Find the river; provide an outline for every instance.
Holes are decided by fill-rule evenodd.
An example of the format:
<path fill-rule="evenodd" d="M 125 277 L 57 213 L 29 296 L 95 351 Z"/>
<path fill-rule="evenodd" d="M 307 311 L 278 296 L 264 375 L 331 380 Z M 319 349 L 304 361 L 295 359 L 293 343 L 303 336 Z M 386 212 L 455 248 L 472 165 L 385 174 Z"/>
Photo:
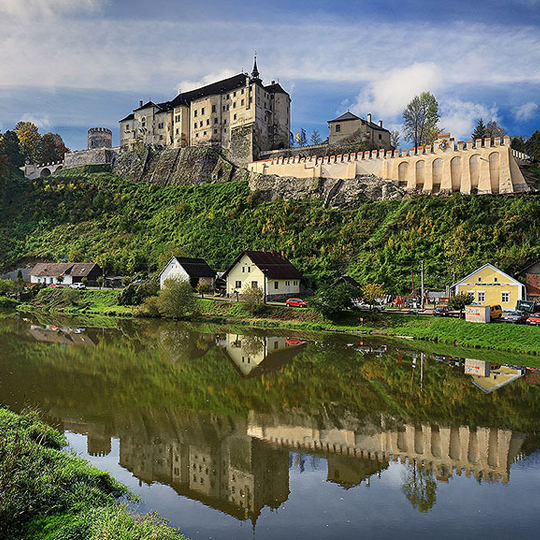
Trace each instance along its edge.
<path fill-rule="evenodd" d="M 71 447 L 92 464 L 111 473 L 140 497 L 139 512 L 157 511 L 192 539 L 377 539 L 538 538 L 540 521 L 540 370 L 528 369 L 525 357 L 361 336 L 324 334 L 140 320 L 126 321 L 111 319 L 104 328 L 89 322 L 3 316 L 0 320 L 0 402 L 18 413 L 27 408 L 39 409 L 47 421 L 64 432 Z"/>

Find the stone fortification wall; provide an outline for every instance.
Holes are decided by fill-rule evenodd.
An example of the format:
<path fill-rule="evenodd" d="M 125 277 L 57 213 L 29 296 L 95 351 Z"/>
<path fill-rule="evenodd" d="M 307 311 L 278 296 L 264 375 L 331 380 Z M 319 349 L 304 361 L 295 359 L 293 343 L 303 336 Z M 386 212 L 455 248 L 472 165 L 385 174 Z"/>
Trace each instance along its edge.
<path fill-rule="evenodd" d="M 101 164 L 111 164 L 115 162 L 117 154 L 116 150 L 111 148 L 97 148 L 97 149 L 77 151 L 68 153 L 64 156 L 64 168 L 81 167 L 81 166 Z"/>
<path fill-rule="evenodd" d="M 390 151 L 378 150 L 321 157 L 302 158 L 298 156 L 289 158 L 277 158 L 249 163 L 249 172 L 298 178 L 352 179 L 359 175 L 371 175 L 397 182 L 399 186 L 407 190 L 431 194 L 442 192 L 447 193 L 453 192 L 487 194 L 505 194 L 528 191 L 528 187 L 525 181 L 510 147 L 510 137 L 488 139 L 455 143 L 454 139 L 448 134 L 441 134 L 434 144 L 415 148 Z"/>

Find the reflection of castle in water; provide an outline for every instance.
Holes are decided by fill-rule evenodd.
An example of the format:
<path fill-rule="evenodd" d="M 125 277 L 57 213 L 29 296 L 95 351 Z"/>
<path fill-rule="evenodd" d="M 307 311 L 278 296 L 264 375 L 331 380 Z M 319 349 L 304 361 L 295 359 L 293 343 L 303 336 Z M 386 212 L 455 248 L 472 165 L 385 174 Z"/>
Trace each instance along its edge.
<path fill-rule="evenodd" d="M 328 427 L 320 428 L 307 416 L 302 423 L 298 417 L 290 422 L 263 415 L 252 414 L 249 421 L 248 434 L 279 447 L 328 452 L 337 455 L 370 460 L 384 465 L 391 461 L 418 462 L 435 474 L 438 480 L 447 482 L 454 472 L 459 476 L 464 472 L 467 477 L 474 475 L 475 479 L 508 482 L 510 465 L 523 457 L 519 454 L 525 438 L 508 430 L 494 428 L 446 427 L 430 424 L 386 426 L 382 417 L 381 426 L 369 425 L 360 429 Z"/>

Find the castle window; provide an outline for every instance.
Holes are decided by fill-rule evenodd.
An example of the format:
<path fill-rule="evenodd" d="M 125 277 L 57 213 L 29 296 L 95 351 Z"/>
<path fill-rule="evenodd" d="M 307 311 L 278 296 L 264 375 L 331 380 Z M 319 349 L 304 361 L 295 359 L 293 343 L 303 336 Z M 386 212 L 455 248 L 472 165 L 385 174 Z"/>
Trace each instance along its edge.
<path fill-rule="evenodd" d="M 217 134 L 218 131 L 216 127 L 214 130 L 214 134 Z"/>
<path fill-rule="evenodd" d="M 236 102 L 233 102 L 233 108 L 236 108 Z"/>
<path fill-rule="evenodd" d="M 199 136 L 199 135 L 197 132 L 195 136 L 197 139 Z"/>
<path fill-rule="evenodd" d="M 270 98 L 272 100 L 274 100 L 274 95 L 272 94 Z"/>
<path fill-rule="evenodd" d="M 226 111 L 226 107 L 227 106 L 223 105 L 223 111 Z"/>
<path fill-rule="evenodd" d="M 164 123 L 158 123 L 158 129 L 163 129 L 164 125 Z"/>
<path fill-rule="evenodd" d="M 336 133 L 340 132 L 340 128 L 341 128 L 340 124 L 336 124 L 335 129 Z"/>
<path fill-rule="evenodd" d="M 234 120 L 237 120 L 237 114 L 234 114 Z"/>
<path fill-rule="evenodd" d="M 229 110 L 230 106 L 231 105 L 227 105 L 226 108 L 227 112 Z"/>
<path fill-rule="evenodd" d="M 218 117 L 214 118 L 214 124 L 217 124 L 218 122 L 218 118 L 216 118 Z"/>
<path fill-rule="evenodd" d="M 197 117 L 198 113 L 198 111 L 196 110 L 194 110 L 194 117 Z"/>
<path fill-rule="evenodd" d="M 205 130 L 203 133 L 203 136 L 206 136 L 207 134 L 207 133 Z"/>
<path fill-rule="evenodd" d="M 159 138 L 159 140 L 163 140 L 163 135 L 160 135 Z"/>
<path fill-rule="evenodd" d="M 230 94 L 227 94 L 226 99 L 230 99 Z"/>
<path fill-rule="evenodd" d="M 381 141 L 382 137 L 382 134 L 379 134 L 379 138 Z"/>
<path fill-rule="evenodd" d="M 206 125 L 210 125 L 210 119 L 207 119 L 206 121 Z"/>
<path fill-rule="evenodd" d="M 241 92 L 242 96 L 244 93 L 244 89 L 242 89 Z"/>
<path fill-rule="evenodd" d="M 223 131 L 224 131 L 225 134 L 227 131 L 227 130 L 225 127 Z"/>
<path fill-rule="evenodd" d="M 180 134 L 179 133 L 179 128 L 177 128 L 176 131 L 176 135 Z"/>
<path fill-rule="evenodd" d="M 203 121 L 201 121 L 199 125 L 199 127 L 203 127 Z"/>
<path fill-rule="evenodd" d="M 128 129 L 129 131 L 129 125 L 128 123 L 125 127 L 126 132 Z"/>
<path fill-rule="evenodd" d="M 243 98 L 241 101 L 241 106 L 244 106 L 245 102 L 245 101 Z"/>
<path fill-rule="evenodd" d="M 226 124 L 227 122 L 227 121 L 225 118 L 223 121 L 223 124 Z"/>
<path fill-rule="evenodd" d="M 212 112 L 215 113 L 216 111 L 216 105 L 212 105 Z"/>
<path fill-rule="evenodd" d="M 236 92 L 237 91 L 233 92 L 233 97 L 236 97 Z"/>
<path fill-rule="evenodd" d="M 197 123 L 194 123 L 194 129 L 197 129 Z"/>
<path fill-rule="evenodd" d="M 264 102 L 264 108 L 267 108 L 267 104 L 268 103 Z"/>
<path fill-rule="evenodd" d="M 205 108 L 202 108 L 201 111 L 201 115 L 204 115 L 205 113 Z"/>

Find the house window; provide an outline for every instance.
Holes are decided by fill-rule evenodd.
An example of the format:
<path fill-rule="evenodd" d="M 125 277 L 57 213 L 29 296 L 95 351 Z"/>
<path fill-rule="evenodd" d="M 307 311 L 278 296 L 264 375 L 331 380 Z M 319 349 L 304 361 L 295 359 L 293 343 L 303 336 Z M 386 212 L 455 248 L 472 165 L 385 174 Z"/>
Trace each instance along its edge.
<path fill-rule="evenodd" d="M 286 281 L 285 284 L 288 288 L 290 285 L 290 281 Z"/>
<path fill-rule="evenodd" d="M 298 285 L 298 281 L 294 281 L 293 283 L 296 287 Z"/>
<path fill-rule="evenodd" d="M 478 277 L 478 282 L 481 282 L 482 280 L 482 278 L 480 277 Z"/>
<path fill-rule="evenodd" d="M 496 277 L 495 276 L 493 280 L 496 284 L 498 282 L 498 278 Z"/>
<path fill-rule="evenodd" d="M 278 349 L 279 347 L 279 343 L 280 342 L 276 341 L 274 343 L 274 349 Z"/>
<path fill-rule="evenodd" d="M 125 129 L 126 131 L 129 130 L 129 124 L 126 124 Z"/>
<path fill-rule="evenodd" d="M 251 287 L 254 289 L 258 288 L 258 282 L 256 281 L 252 281 L 251 283 Z"/>
<path fill-rule="evenodd" d="M 276 281 L 274 283 L 274 289 L 279 289 L 279 283 L 280 282 Z"/>
<path fill-rule="evenodd" d="M 242 273 L 245 273 L 245 267 L 242 267 Z"/>
<path fill-rule="evenodd" d="M 485 292 L 478 292 L 478 302 L 485 302 Z"/>
<path fill-rule="evenodd" d="M 504 303 L 508 303 L 510 300 L 509 295 L 510 297 L 509 292 L 501 292 L 501 302 Z"/>
<path fill-rule="evenodd" d="M 242 285 L 241 281 L 236 281 L 235 283 L 235 287 L 236 289 L 240 289 Z"/>
<path fill-rule="evenodd" d="M 216 111 L 216 105 L 212 105 L 212 113 L 215 113 Z"/>
<path fill-rule="evenodd" d="M 340 124 L 336 124 L 335 128 L 335 132 L 337 133 L 340 132 L 340 128 L 341 128 Z"/>
<path fill-rule="evenodd" d="M 383 139 L 382 138 L 382 134 L 379 134 L 379 140 Z"/>

